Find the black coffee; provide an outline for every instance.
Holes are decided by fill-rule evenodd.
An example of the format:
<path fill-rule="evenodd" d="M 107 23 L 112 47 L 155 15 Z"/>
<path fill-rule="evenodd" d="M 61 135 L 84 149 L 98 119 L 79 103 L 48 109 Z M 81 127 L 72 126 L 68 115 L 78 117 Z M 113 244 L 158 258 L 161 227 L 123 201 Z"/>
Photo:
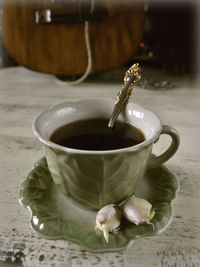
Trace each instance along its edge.
<path fill-rule="evenodd" d="M 143 133 L 138 129 L 132 125 L 121 121 L 116 121 L 114 128 L 108 128 L 108 119 L 98 118 L 94 119 L 86 119 L 73 122 L 65 125 L 55 130 L 51 136 L 50 140 L 53 142 L 63 146 L 76 149 L 87 150 L 108 150 L 119 149 L 128 147 L 133 146 L 142 142 L 145 140 Z"/>

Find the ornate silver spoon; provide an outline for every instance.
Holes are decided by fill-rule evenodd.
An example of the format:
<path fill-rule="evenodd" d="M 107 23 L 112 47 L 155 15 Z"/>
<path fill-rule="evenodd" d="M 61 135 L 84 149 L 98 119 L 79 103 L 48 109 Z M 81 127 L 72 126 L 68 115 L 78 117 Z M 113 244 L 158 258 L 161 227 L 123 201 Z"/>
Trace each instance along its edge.
<path fill-rule="evenodd" d="M 113 111 L 110 119 L 108 125 L 108 127 L 113 127 L 116 120 L 121 111 L 128 101 L 131 94 L 134 86 L 141 78 L 141 71 L 140 67 L 138 63 L 136 63 L 132 65 L 125 74 L 124 79 L 124 83 L 121 89 L 118 93 Z"/>

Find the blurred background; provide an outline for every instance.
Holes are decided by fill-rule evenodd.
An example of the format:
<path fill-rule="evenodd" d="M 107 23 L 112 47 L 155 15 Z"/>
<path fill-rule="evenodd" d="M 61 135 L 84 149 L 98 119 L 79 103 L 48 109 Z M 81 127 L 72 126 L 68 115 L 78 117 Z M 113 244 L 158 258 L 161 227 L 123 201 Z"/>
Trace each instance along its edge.
<path fill-rule="evenodd" d="M 92 64 L 89 74 L 106 73 L 117 68 L 128 67 L 135 62 L 139 62 L 142 66 L 157 68 L 166 72 L 181 74 L 197 74 L 199 70 L 199 23 L 198 19 L 199 7 L 198 1 L 133 1 L 89 0 L 85 1 L 77 0 L 20 0 L 9 0 L 0 2 L 1 13 L 0 44 L 0 68 L 21 65 L 34 70 L 46 73 L 50 73 L 61 79 L 75 79 L 84 73 L 88 64 L 88 57 L 91 56 Z M 88 28 L 86 28 L 85 21 L 89 21 Z M 89 49 L 86 41 L 89 37 Z"/>

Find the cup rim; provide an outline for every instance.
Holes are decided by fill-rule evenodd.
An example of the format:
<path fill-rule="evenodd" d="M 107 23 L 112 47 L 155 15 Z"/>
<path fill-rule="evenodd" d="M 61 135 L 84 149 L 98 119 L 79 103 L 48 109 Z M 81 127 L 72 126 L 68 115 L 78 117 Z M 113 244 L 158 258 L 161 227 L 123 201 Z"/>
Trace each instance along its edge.
<path fill-rule="evenodd" d="M 159 122 L 161 127 L 160 128 L 156 133 L 155 135 L 148 139 L 136 145 L 124 148 L 119 149 L 107 150 L 84 150 L 65 147 L 57 144 L 42 136 L 36 126 L 37 122 L 38 119 L 44 114 L 51 111 L 56 108 L 62 105 L 66 104 L 70 102 L 74 102 L 92 100 L 109 100 L 116 101 L 112 98 L 102 97 L 89 97 L 85 98 L 73 99 L 68 99 L 67 101 L 56 104 L 51 106 L 47 109 L 39 113 L 34 119 L 32 124 L 32 128 L 34 135 L 38 138 L 40 142 L 49 147 L 58 150 L 65 152 L 71 153 L 93 155 L 100 155 L 121 153 L 133 151 L 137 151 L 151 144 L 155 141 L 156 141 L 160 134 L 162 130 L 162 122 L 159 116 L 154 112 L 148 109 L 146 109 L 142 106 L 130 101 L 129 103 L 134 105 L 143 110 L 151 113 L 155 116 L 156 116 Z"/>

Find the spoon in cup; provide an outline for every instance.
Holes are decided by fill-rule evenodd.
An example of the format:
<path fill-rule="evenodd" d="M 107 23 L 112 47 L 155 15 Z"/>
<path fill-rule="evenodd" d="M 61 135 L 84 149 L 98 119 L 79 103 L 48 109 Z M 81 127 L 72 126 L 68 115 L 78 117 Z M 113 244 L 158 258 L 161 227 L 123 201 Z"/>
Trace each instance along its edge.
<path fill-rule="evenodd" d="M 124 83 L 121 89 L 118 93 L 113 111 L 110 119 L 108 125 L 108 127 L 113 128 L 115 122 L 124 106 L 126 105 L 132 92 L 132 90 L 134 86 L 141 78 L 141 69 L 138 63 L 135 63 L 129 68 L 125 74 L 124 79 Z"/>

